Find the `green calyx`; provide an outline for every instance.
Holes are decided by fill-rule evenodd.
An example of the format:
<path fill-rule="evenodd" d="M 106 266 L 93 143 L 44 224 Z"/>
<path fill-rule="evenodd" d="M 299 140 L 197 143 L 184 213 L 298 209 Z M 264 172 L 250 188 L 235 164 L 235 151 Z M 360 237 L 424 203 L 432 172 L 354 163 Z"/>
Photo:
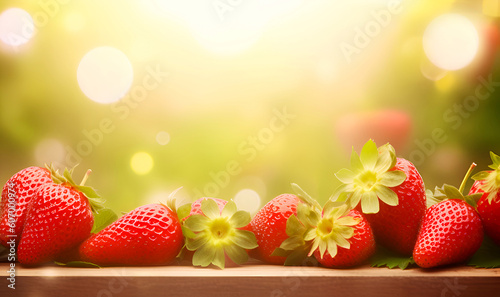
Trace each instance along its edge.
<path fill-rule="evenodd" d="M 459 188 L 446 184 L 441 187 L 436 187 L 433 194 L 430 190 L 426 190 L 427 208 L 442 201 L 449 199 L 458 199 L 464 201 L 473 207 L 477 207 L 477 203 L 481 197 L 483 193 L 477 193 L 470 195 L 464 195 L 463 193 L 465 185 L 471 174 L 476 165 L 475 163 L 472 163 L 467 172 Z"/>
<path fill-rule="evenodd" d="M 186 248 L 194 253 L 192 261 L 194 266 L 199 266 L 206 267 L 211 264 L 223 269 L 225 266 L 225 255 L 229 256 L 230 259 L 237 264 L 244 264 L 248 259 L 247 249 L 253 249 L 257 247 L 256 237 L 252 232 L 238 229 L 244 227 L 250 223 L 251 217 L 249 213 L 245 211 L 238 211 L 236 205 L 233 201 L 229 201 L 220 213 L 216 202 L 210 199 L 202 200 L 201 208 L 203 215 L 199 214 L 192 215 L 185 220 L 183 230 L 186 237 Z"/>
<path fill-rule="evenodd" d="M 490 156 L 492 160 L 493 164 L 489 165 L 489 167 L 493 171 L 482 171 L 474 175 L 472 178 L 477 181 L 484 180 L 485 182 L 482 188 L 484 192 L 488 193 L 487 199 L 490 204 L 497 196 L 500 189 L 500 157 L 494 153 L 490 151 Z"/>
<path fill-rule="evenodd" d="M 318 248 L 322 259 L 326 251 L 333 257 L 335 257 L 339 246 L 345 248 L 351 248 L 348 239 L 352 237 L 354 233 L 352 226 L 358 224 L 358 221 L 352 217 L 346 216 L 351 209 L 346 205 L 338 206 L 334 201 L 328 201 L 321 210 L 318 203 L 314 200 L 298 186 L 292 183 L 292 186 L 299 197 L 305 203 L 300 203 L 297 207 L 297 215 L 290 216 L 287 222 L 286 228 L 286 232 L 289 237 L 274 251 L 273 255 L 278 256 L 286 256 L 285 265 L 298 265 L 307 257 L 312 255 Z"/>
<path fill-rule="evenodd" d="M 68 186 L 83 194 L 88 200 L 91 207 L 92 213 L 96 214 L 102 209 L 104 208 L 104 201 L 96 192 L 93 188 L 89 186 L 84 186 L 89 176 L 92 171 L 89 169 L 84 176 L 81 183 L 79 185 L 75 183 L 72 177 L 73 171 L 76 166 L 69 170 L 66 167 L 62 175 L 51 165 L 46 165 L 46 167 L 51 173 L 51 177 L 54 183 Z"/>
<path fill-rule="evenodd" d="M 346 203 L 350 209 L 355 207 L 361 202 L 361 208 L 363 213 L 378 213 L 379 209 L 379 199 L 390 206 L 397 206 L 399 202 L 398 196 L 391 188 L 402 184 L 406 179 L 406 175 L 403 171 L 397 170 L 390 170 L 396 165 L 397 159 L 394 149 L 389 143 L 378 148 L 373 140 L 369 140 L 363 147 L 359 156 L 353 149 L 351 157 L 351 169 L 342 169 L 334 175 L 343 183 L 334 192 L 330 200 L 337 202 L 339 204 Z"/>

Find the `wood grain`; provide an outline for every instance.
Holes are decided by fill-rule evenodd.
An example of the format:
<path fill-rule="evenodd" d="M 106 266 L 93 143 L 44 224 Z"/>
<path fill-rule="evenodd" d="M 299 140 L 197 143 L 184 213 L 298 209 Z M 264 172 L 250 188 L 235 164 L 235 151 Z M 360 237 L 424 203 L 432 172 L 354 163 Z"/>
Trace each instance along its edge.
<path fill-rule="evenodd" d="M 37 268 L 24 268 L 16 264 L 16 290 L 12 290 L 7 287 L 7 263 L 0 263 L 0 296 L 34 296 L 38 297 L 49 296 L 124 296 L 255 296 L 264 297 L 301 296 L 412 296 L 445 296 L 459 297 L 476 296 L 500 296 L 500 269 L 477 269 L 469 267 L 453 267 L 432 270 L 414 269 L 405 270 L 381 268 L 363 267 L 342 270 L 317 267 L 289 267 L 265 265 L 256 262 L 245 266 L 228 268 L 222 270 L 210 268 L 196 268 L 188 265 L 155 267 L 114 267 L 97 269 L 48 266 Z"/>

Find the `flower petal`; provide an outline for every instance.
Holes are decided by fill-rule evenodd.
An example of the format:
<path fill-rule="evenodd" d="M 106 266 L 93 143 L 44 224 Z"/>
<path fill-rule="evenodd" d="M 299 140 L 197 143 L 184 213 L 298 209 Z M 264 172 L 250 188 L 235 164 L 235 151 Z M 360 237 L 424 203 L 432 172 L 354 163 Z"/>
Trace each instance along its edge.
<path fill-rule="evenodd" d="M 362 198 L 361 200 L 361 204 L 362 212 L 366 214 L 373 213 L 378 213 L 379 211 L 379 201 L 376 193 L 374 192 L 369 191 L 364 193 Z"/>
<path fill-rule="evenodd" d="M 375 186 L 374 191 L 379 199 L 385 203 L 391 206 L 396 206 L 399 204 L 399 200 L 397 195 L 393 190 L 386 187 L 384 186 L 379 185 Z"/>
<path fill-rule="evenodd" d="M 239 246 L 245 249 L 253 249 L 257 247 L 258 246 L 256 238 L 254 233 L 250 231 L 244 230 L 236 230 L 234 235 L 232 238 L 232 242 L 238 246 Z"/>
<path fill-rule="evenodd" d="M 335 175 L 341 182 L 346 184 L 351 183 L 353 182 L 355 177 L 356 177 L 356 174 L 350 170 L 345 168 L 339 170 Z"/>
<path fill-rule="evenodd" d="M 203 245 L 202 247 L 197 250 L 196 251 L 193 256 L 192 262 L 194 266 L 200 266 L 205 267 L 211 264 L 214 259 L 217 250 L 212 247 L 207 245 Z"/>
<path fill-rule="evenodd" d="M 361 151 L 360 158 L 361 162 L 366 170 L 373 170 L 377 162 L 378 156 L 378 150 L 376 145 L 374 141 L 372 140 L 368 140 L 370 141 L 366 142 Z"/>
<path fill-rule="evenodd" d="M 194 232 L 199 232 L 207 229 L 210 221 L 210 219 L 202 215 L 196 214 L 191 216 L 184 222 L 184 226 Z"/>
<path fill-rule="evenodd" d="M 358 224 L 360 222 L 357 219 L 350 216 L 345 216 L 340 218 L 334 223 L 344 226 L 354 226 Z"/>
<path fill-rule="evenodd" d="M 212 263 L 216 266 L 222 269 L 224 269 L 225 265 L 225 255 L 224 250 L 222 247 L 215 249 L 215 255 L 213 260 Z"/>
<path fill-rule="evenodd" d="M 229 245 L 224 248 L 225 253 L 229 256 L 230 259 L 237 264 L 244 264 L 248 259 L 248 253 L 242 248 L 235 245 Z"/>
<path fill-rule="evenodd" d="M 241 210 L 233 214 L 229 220 L 229 224 L 233 227 L 236 228 L 240 228 L 244 227 L 250 223 L 251 219 L 251 217 L 249 213 L 245 211 Z"/>
<path fill-rule="evenodd" d="M 393 187 L 397 186 L 401 184 L 405 181 L 407 177 L 405 173 L 403 171 L 397 170 L 393 170 L 395 171 L 391 171 L 383 173 L 379 181 L 380 184 L 387 187 Z"/>
<path fill-rule="evenodd" d="M 204 215 L 213 220 L 214 219 L 218 217 L 220 217 L 220 212 L 216 202 L 214 200 L 210 199 L 206 199 L 202 201 L 201 205 L 201 209 Z"/>
<path fill-rule="evenodd" d="M 235 213 L 237 212 L 237 208 L 236 203 L 232 200 L 230 200 L 224 207 L 221 213 L 221 217 L 230 217 Z"/>
<path fill-rule="evenodd" d="M 201 234 L 197 237 L 193 239 L 187 239 L 186 242 L 186 248 L 191 251 L 195 251 L 208 242 L 209 238 L 208 236 L 202 236 L 205 234 L 199 233 Z"/>

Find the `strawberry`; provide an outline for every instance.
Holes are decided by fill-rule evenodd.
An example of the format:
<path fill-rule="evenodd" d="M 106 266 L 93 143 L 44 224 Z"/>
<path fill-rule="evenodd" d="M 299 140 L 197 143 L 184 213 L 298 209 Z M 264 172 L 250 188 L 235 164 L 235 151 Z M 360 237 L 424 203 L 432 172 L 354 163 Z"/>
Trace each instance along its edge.
<path fill-rule="evenodd" d="M 251 252 L 252 256 L 265 262 L 272 264 L 278 264 L 283 265 L 286 260 L 286 256 L 277 256 L 273 255 L 274 251 L 279 248 L 282 242 L 288 238 L 286 230 L 287 221 L 291 215 L 297 214 L 297 206 L 301 200 L 298 196 L 291 194 L 281 194 L 270 201 L 256 213 L 249 226 L 250 230 L 254 232 L 257 240 L 258 247 Z"/>
<path fill-rule="evenodd" d="M 82 260 L 103 266 L 116 265 L 162 265 L 167 264 L 173 261 L 183 246 L 183 236 L 180 222 L 175 212 L 168 207 L 162 204 L 150 204 L 138 207 L 111 224 L 82 243 L 79 248 L 79 253 Z"/>
<path fill-rule="evenodd" d="M 469 193 L 469 195 L 477 193 L 482 194 L 477 206 L 477 210 L 482 219 L 484 228 L 487 235 L 498 245 L 500 245 L 500 157 L 492 152 L 490 154 L 493 164 L 488 167 L 494 170 L 480 172 L 472 177 L 475 181 Z"/>
<path fill-rule="evenodd" d="M 413 257 L 416 264 L 424 268 L 428 268 L 445 265 L 461 263 L 471 257 L 479 248 L 483 240 L 484 234 L 482 222 L 480 216 L 474 208 L 482 194 L 476 194 L 465 196 L 462 194 L 467 180 L 476 164 L 472 164 L 460 186 L 459 189 L 446 184 L 441 187 L 436 189 L 432 199 L 436 204 L 429 207 L 424 218 L 413 253 Z"/>
<path fill-rule="evenodd" d="M 289 238 L 284 241 L 276 253 L 285 255 L 285 251 L 291 251 L 285 264 L 299 265 L 303 260 L 307 251 L 309 256 L 313 255 L 319 263 L 326 267 L 345 268 L 362 264 L 375 253 L 375 239 L 370 225 L 361 212 L 350 208 L 346 205 L 338 206 L 333 201 L 328 201 L 322 210 L 316 201 L 295 184 L 291 184 L 297 194 L 304 203 L 300 203 L 297 207 L 297 215 L 291 215 L 287 222 L 287 234 Z"/>
<path fill-rule="evenodd" d="M 65 170 L 64 176 L 59 175 L 56 171 L 52 170 L 52 178 L 54 182 L 44 184 L 38 188 L 30 203 L 24 228 L 18 251 L 18 259 L 21 264 L 28 265 L 38 265 L 54 259 L 59 254 L 67 251 L 79 244 L 89 236 L 94 223 L 93 212 L 102 207 L 102 202 L 92 188 L 83 185 L 88 177 L 90 171 L 87 172 L 80 186 L 76 186 L 71 177 L 72 171 Z"/>
<path fill-rule="evenodd" d="M 376 144 L 370 139 L 364 146 L 359 156 L 354 150 L 351 157 L 352 170 L 342 169 L 334 175 L 344 184 L 337 188 L 331 198 L 332 201 L 344 202 L 351 208 L 355 208 L 364 213 L 373 230 L 377 243 L 403 255 L 411 255 L 416 241 L 421 223 L 426 210 L 426 199 L 424 183 L 415 166 L 410 162 L 402 158 L 396 158 L 394 149 L 391 145 L 387 144 L 377 149 Z"/>
<path fill-rule="evenodd" d="M 201 198 L 193 203 L 190 214 L 184 222 L 183 229 L 186 240 L 186 249 L 193 252 L 192 261 L 193 265 L 205 267 L 212 264 L 222 269 L 228 264 L 244 264 L 248 259 L 247 251 L 257 247 L 257 242 L 255 236 L 251 231 L 242 229 L 251 222 L 251 217 L 249 213 L 245 211 L 238 211 L 234 201 L 227 201 L 215 198 Z"/>
<path fill-rule="evenodd" d="M 28 167 L 14 174 L 6 183 L 3 187 L 0 204 L 0 244 L 6 246 L 9 239 L 14 239 L 16 245 L 20 241 L 23 227 L 25 222 L 28 204 L 34 196 L 35 192 L 41 185 L 52 182 L 50 171 L 48 169 L 39 167 Z"/>

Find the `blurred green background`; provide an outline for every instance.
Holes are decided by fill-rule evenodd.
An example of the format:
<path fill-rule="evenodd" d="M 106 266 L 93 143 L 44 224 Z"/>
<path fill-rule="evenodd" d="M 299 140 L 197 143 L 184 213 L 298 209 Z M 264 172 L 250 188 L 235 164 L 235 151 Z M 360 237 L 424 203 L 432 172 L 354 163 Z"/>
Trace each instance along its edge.
<path fill-rule="evenodd" d="M 3 0 L 0 5 L 0 178 L 3 182 L 24 167 L 52 162 L 58 167 L 79 165 L 75 171 L 75 179 L 80 179 L 88 167 L 94 170 L 89 182 L 115 211 L 128 211 L 142 204 L 166 200 L 170 192 L 182 186 L 177 197 L 186 202 L 205 196 L 235 199 L 241 207 L 253 212 L 276 195 L 291 191 L 289 183 L 296 182 L 322 203 L 326 201 L 338 183 L 333 173 L 348 165 L 351 148 L 358 150 L 371 137 L 380 145 L 389 142 L 395 146 L 399 156 L 408 158 L 417 165 L 428 189 L 446 183 L 458 185 L 471 162 L 476 162 L 481 170 L 490 164 L 488 151 L 500 152 L 499 83 L 500 1 L 412 1 L 361 0 L 349 1 L 231 1 L 223 0 L 79 1 L 59 0 L 23 1 Z"/>

